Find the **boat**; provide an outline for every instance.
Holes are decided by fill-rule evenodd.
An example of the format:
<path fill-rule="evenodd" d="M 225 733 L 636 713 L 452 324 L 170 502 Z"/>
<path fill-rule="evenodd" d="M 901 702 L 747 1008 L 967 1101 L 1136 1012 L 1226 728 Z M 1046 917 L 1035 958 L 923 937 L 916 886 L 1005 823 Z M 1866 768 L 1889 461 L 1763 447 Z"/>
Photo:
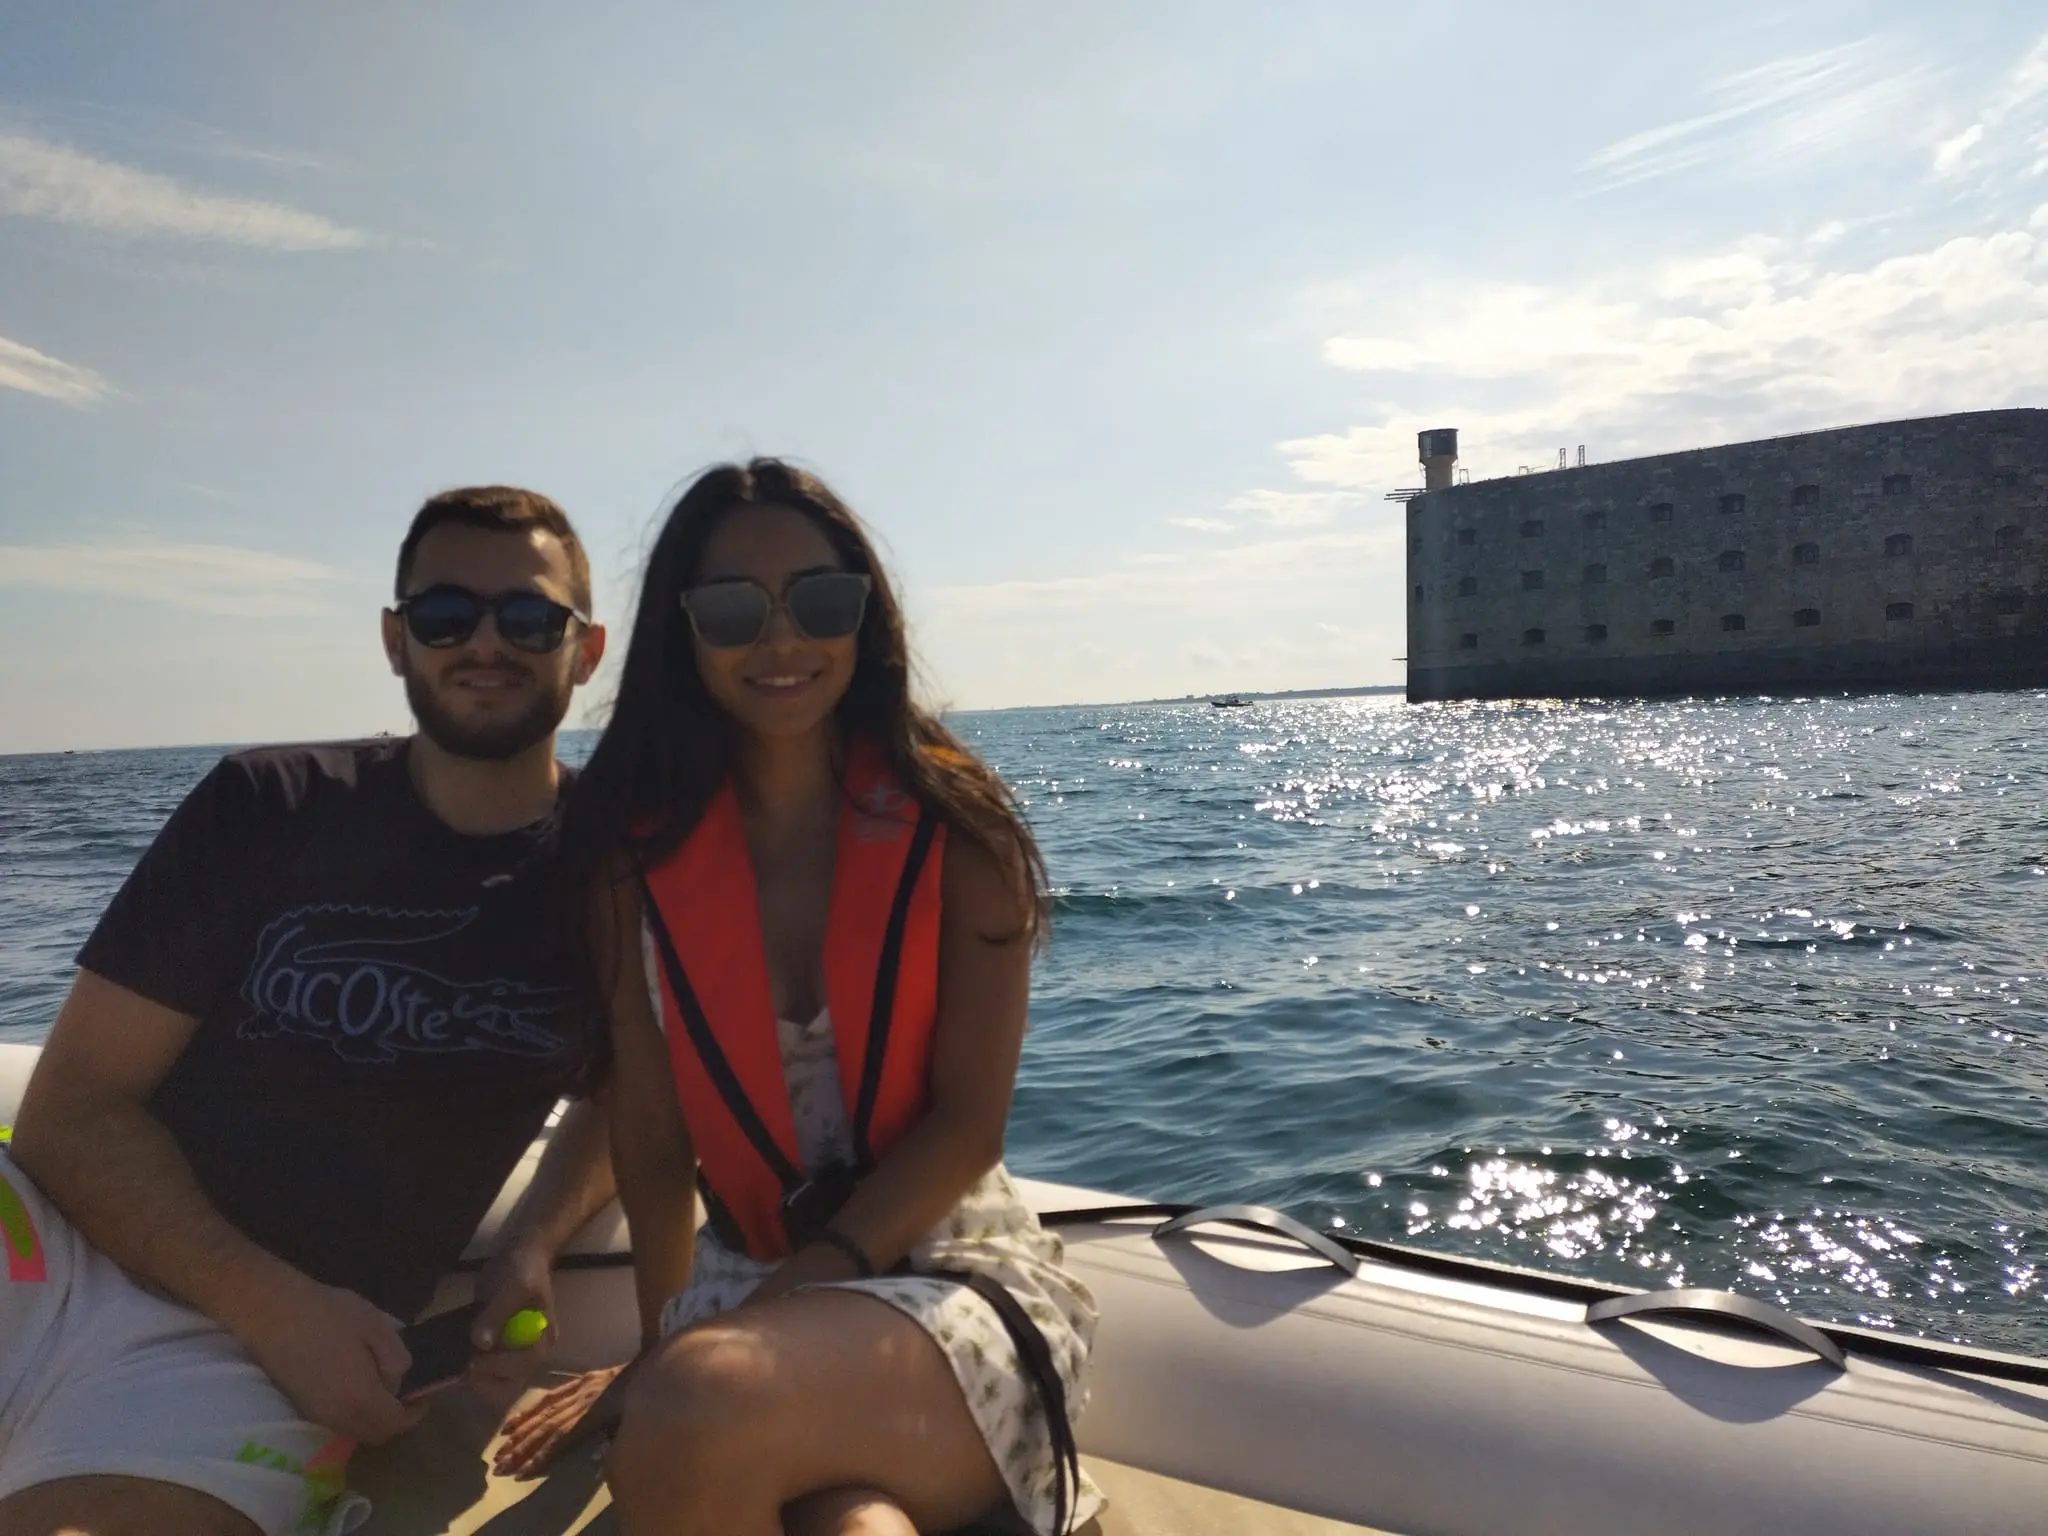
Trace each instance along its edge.
<path fill-rule="evenodd" d="M 1086 1410 L 1076 1424 L 1084 1461 L 1112 1497 L 1100 1536 L 1203 1536 L 1210 1531 L 1292 1536 L 1366 1530 L 1410 1536 L 1562 1536 L 1654 1530 L 1679 1536 L 1795 1531 L 1805 1536 L 2016 1536 L 2048 1527 L 2048 1362 L 1800 1319 L 1754 1299 L 1713 1291 L 1641 1291 L 1322 1232 L 1259 1206 L 1161 1206 L 1072 1185 L 1019 1180 L 1040 1218 L 1064 1232 L 1070 1263 L 1101 1307 Z M 597 1469 L 585 1460 L 527 1484 L 486 1478 L 480 1456 L 492 1424 L 452 1392 L 425 1426 L 390 1446 L 359 1453 L 350 1478 L 377 1506 L 365 1535 L 434 1532 L 532 1536 L 605 1528 Z M 558 1368 L 579 1369 L 623 1360 L 637 1342 L 628 1234 L 616 1207 L 597 1216 L 570 1245 L 557 1272 Z M 507 1182 L 464 1264 L 471 1268 L 532 1174 L 539 1142 Z M 0 1046 L 0 1108 L 16 1103 L 35 1048 Z M 445 1278 L 435 1308 L 467 1299 L 467 1273 Z"/>
<path fill-rule="evenodd" d="M 1255 701 L 1250 698 L 1237 694 L 1229 694 L 1210 698 L 1212 707 L 1221 708 L 1235 708 L 1250 707 Z"/>

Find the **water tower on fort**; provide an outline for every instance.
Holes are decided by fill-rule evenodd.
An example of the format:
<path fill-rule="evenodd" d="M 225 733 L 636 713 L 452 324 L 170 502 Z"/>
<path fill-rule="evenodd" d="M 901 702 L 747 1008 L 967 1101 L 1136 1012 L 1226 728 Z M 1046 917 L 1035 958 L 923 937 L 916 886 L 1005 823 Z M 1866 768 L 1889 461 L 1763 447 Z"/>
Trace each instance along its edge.
<path fill-rule="evenodd" d="M 1440 428 L 1420 431 L 1418 435 L 1419 456 L 1424 472 L 1424 491 L 1434 491 L 1453 486 L 1458 451 L 1457 428 Z"/>

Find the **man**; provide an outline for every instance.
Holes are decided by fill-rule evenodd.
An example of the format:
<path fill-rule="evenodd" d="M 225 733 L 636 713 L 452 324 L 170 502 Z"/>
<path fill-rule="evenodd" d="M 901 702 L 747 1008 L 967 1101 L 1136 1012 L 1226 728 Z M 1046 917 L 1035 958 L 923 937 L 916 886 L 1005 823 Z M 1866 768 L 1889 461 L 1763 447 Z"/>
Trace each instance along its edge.
<path fill-rule="evenodd" d="M 224 759 L 175 812 L 87 941 L 18 1117 L 10 1161 L 0 1161 L 0 1222 L 17 1257 L 0 1289 L 0 1536 L 135 1532 L 222 1536 L 346 1528 L 341 1472 L 351 1443 L 392 1437 L 423 1411 L 395 1395 L 408 1360 L 399 1324 L 418 1315 L 560 1095 L 586 1090 L 598 1059 L 574 960 L 581 910 L 557 867 L 555 729 L 603 654 L 585 555 L 562 509 L 530 491 L 488 486 L 437 495 L 419 511 L 403 544 L 382 642 L 419 725 L 411 738 L 242 752 Z M 482 1279 L 481 1343 L 512 1310 L 545 1302 L 552 1255 L 613 1193 L 600 1107 L 584 1101 L 559 1126 L 542 1172 Z"/>

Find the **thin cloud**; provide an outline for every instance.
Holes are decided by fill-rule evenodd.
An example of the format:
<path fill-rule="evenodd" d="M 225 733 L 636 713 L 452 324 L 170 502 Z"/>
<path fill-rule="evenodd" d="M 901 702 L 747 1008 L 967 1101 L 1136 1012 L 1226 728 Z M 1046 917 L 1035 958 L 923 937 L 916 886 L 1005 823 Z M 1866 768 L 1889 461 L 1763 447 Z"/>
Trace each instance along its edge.
<path fill-rule="evenodd" d="M 1404 325 L 1330 341 L 1324 356 L 1339 367 L 1405 376 L 1400 391 L 1416 408 L 1387 410 L 1378 422 L 1280 445 L 1293 469 L 1311 485 L 1376 488 L 1413 478 L 1416 429 L 1455 424 L 1475 475 L 1556 463 L 1557 449 L 1588 443 L 1596 460 L 1843 423 L 2048 402 L 2048 227 L 2030 225 L 1961 237 L 1861 264 L 1820 265 L 1811 246 L 1755 237 L 1722 251 L 1577 286 L 1491 285 L 1453 301 L 1408 306 Z"/>
<path fill-rule="evenodd" d="M 974 679 L 974 695 L 955 700 L 962 707 L 995 707 L 1056 699 L 1078 702 L 1179 695 L 1191 688 L 1254 690 L 1383 683 L 1397 680 L 1405 612 L 1400 602 L 1402 526 L 1383 519 L 1361 526 L 1229 539 L 1177 553 L 1153 551 L 1110 567 L 1053 577 L 949 586 L 932 590 L 914 603 L 919 649 L 943 684 L 951 677 Z"/>
<path fill-rule="evenodd" d="M 1993 119 L 2006 117 L 2048 99 L 2048 32 L 2044 32 L 2008 74 L 1994 94 L 1987 110 Z"/>
<path fill-rule="evenodd" d="M 146 541 L 0 546 L 0 586 L 87 596 L 137 598 L 188 611 L 245 618 L 287 617 L 330 610 L 319 590 L 338 574 L 320 563 L 260 550 L 202 543 L 176 544 Z"/>
<path fill-rule="evenodd" d="M 0 336 L 0 388 L 15 389 L 77 407 L 91 405 L 107 395 L 110 389 L 105 381 L 90 369 L 64 362 L 20 343 Z"/>
<path fill-rule="evenodd" d="M 1986 133 L 1985 125 L 1979 122 L 1937 145 L 1933 167 L 1936 177 L 1946 177 L 1955 173 L 1974 149 L 1984 140 Z"/>
<path fill-rule="evenodd" d="M 1917 128 L 1935 77 L 1928 66 L 1909 62 L 1902 46 L 1888 39 L 1872 37 L 1820 51 L 1782 58 L 1711 82 L 1706 88 L 1709 110 L 1621 138 L 1590 155 L 1578 168 L 1586 193 L 1598 194 L 1707 165 L 1731 161 L 1758 173 L 1809 166 L 1816 157 L 1881 139 L 1893 139 L 1903 123 Z"/>
<path fill-rule="evenodd" d="M 1418 429 L 1459 426 L 1466 462 L 1476 476 L 1552 468 L 1582 444 L 1595 461 L 1849 423 L 2048 402 L 2048 206 L 2034 177 L 2048 174 L 2048 35 L 2043 35 L 2003 74 L 1987 78 L 1969 112 L 1927 110 L 1919 122 L 1947 121 L 1947 137 L 1892 129 L 1886 148 L 1931 147 L 1946 177 L 1940 213 L 1904 206 L 1826 219 L 1802 237 L 1751 235 L 1676 260 L 1652 261 L 1569 283 L 1490 282 L 1446 292 L 1379 309 L 1384 280 L 1319 289 L 1375 317 L 1325 341 L 1324 360 L 1345 370 L 1388 379 L 1387 403 L 1360 426 L 1281 443 L 1288 464 L 1309 486 L 1377 489 L 1413 482 Z M 1619 142 L 1588 162 L 1588 172 L 1616 185 L 1723 156 L 1760 155 L 1767 144 L 1829 145 L 1891 95 L 1909 99 L 1954 74 L 1899 66 L 1899 49 L 1874 39 L 1724 80 L 1719 109 Z M 1952 188 L 1966 170 L 1983 195 L 1959 200 Z"/>
<path fill-rule="evenodd" d="M 926 599 L 934 612 L 953 613 L 964 619 L 1011 611 L 1084 608 L 1104 602 L 1177 603 L 1191 595 L 1206 594 L 1217 583 L 1292 581 L 1309 571 L 1382 550 L 1399 551 L 1399 531 L 1377 527 L 1243 541 L 1184 553 L 1148 552 L 1111 568 L 1059 576 L 952 585 L 934 589 Z"/>
<path fill-rule="evenodd" d="M 1166 518 L 1167 525 L 1203 533 L 1219 534 L 1231 532 L 1235 525 L 1222 519 L 1194 516 Z"/>
<path fill-rule="evenodd" d="M 1291 528 L 1321 527 L 1334 523 L 1342 513 L 1352 509 L 1360 499 L 1356 493 L 1343 491 L 1286 491 L 1263 489 L 1241 494 L 1229 503 L 1226 510 L 1252 514 L 1271 526 Z"/>
<path fill-rule="evenodd" d="M 157 109 L 89 101 L 39 104 L 32 110 L 22 104 L 0 101 L 0 133 L 17 133 L 49 140 L 80 140 L 111 149 L 128 149 L 160 159 L 165 156 L 194 157 L 318 174 L 353 173 L 356 168 L 334 159 L 276 145 L 250 144 L 216 125 Z"/>
<path fill-rule="evenodd" d="M 166 237 L 292 252 L 357 249 L 383 243 L 379 237 L 289 205 L 205 191 L 160 174 L 127 166 L 31 135 L 0 132 L 0 214 L 37 219 L 131 238 Z"/>
<path fill-rule="evenodd" d="M 1967 169 L 1975 169 L 1982 180 L 1993 185 L 2013 179 L 2029 179 L 2048 174 L 2048 32 L 1988 91 L 1970 125 L 1936 145 L 1932 170 L 1936 179 L 1950 179 Z"/>

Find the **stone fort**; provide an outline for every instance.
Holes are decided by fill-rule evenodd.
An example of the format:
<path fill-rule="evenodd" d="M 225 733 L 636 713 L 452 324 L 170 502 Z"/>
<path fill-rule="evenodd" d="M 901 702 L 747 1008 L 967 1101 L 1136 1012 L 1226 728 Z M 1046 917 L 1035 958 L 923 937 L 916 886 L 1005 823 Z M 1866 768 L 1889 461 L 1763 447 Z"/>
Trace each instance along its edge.
<path fill-rule="evenodd" d="M 1420 433 L 1425 488 L 1408 499 L 1408 697 L 1411 701 L 2039 685 L 2048 678 L 2048 409 L 2009 409 L 1844 428 L 1623 461 L 1456 484 L 1456 430 Z"/>

